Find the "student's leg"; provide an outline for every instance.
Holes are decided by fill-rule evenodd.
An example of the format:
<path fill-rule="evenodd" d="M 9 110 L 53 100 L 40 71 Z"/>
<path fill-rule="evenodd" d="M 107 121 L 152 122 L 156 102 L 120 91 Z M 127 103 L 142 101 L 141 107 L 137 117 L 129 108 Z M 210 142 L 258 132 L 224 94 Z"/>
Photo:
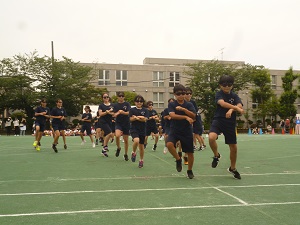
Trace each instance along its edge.
<path fill-rule="evenodd" d="M 139 144 L 138 147 L 139 145 L 140 157 L 140 161 L 143 161 L 144 157 L 144 144 Z"/>
<path fill-rule="evenodd" d="M 128 138 L 129 140 L 129 135 L 123 135 L 124 145 L 125 151 L 125 155 L 128 155 L 128 149 L 129 145 Z"/>
<path fill-rule="evenodd" d="M 180 158 L 177 152 L 176 153 L 176 149 L 175 146 L 173 142 L 167 142 L 167 147 L 172 156 L 177 160 L 180 160 Z"/>
<path fill-rule="evenodd" d="M 116 129 L 115 131 L 116 141 L 116 145 L 118 149 L 121 149 L 120 142 L 120 138 L 122 134 L 122 131 L 120 129 Z"/>
<path fill-rule="evenodd" d="M 216 142 L 218 135 L 217 133 L 211 132 L 209 134 L 209 144 L 211 148 L 211 149 L 213 152 L 215 157 L 219 157 L 218 148 L 217 142 Z"/>
<path fill-rule="evenodd" d="M 65 145 L 66 145 L 66 141 L 65 130 L 61 130 L 60 132 L 61 132 L 64 144 Z"/>
<path fill-rule="evenodd" d="M 137 137 L 136 136 L 133 140 L 132 149 L 134 154 L 135 153 L 136 153 L 137 148 L 139 143 L 139 138 Z"/>
<path fill-rule="evenodd" d="M 237 144 L 229 144 L 230 151 L 230 155 L 231 167 L 230 165 L 231 169 L 236 169 L 237 153 Z"/>
<path fill-rule="evenodd" d="M 192 170 L 194 162 L 194 153 L 186 153 L 188 158 L 188 170 Z"/>

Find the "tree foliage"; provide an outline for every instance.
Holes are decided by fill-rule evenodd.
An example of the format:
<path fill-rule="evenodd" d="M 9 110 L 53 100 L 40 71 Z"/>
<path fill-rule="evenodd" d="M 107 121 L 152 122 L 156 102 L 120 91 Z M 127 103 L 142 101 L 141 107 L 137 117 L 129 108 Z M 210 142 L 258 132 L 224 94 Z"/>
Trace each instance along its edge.
<path fill-rule="evenodd" d="M 252 77 L 251 75 L 257 68 L 248 64 L 243 65 L 239 64 L 225 64 L 221 62 L 215 60 L 207 63 L 188 64 L 189 69 L 184 72 L 187 74 L 189 79 L 188 78 L 187 84 L 193 91 L 193 96 L 198 106 L 205 117 L 205 122 L 204 120 L 205 128 L 209 126 L 212 120 L 214 113 L 216 109 L 215 96 L 216 92 L 219 90 L 219 86 L 218 82 L 220 77 L 225 74 L 231 75 L 235 78 L 234 89 L 235 92 L 246 89 L 249 82 L 251 82 Z"/>
<path fill-rule="evenodd" d="M 82 66 L 77 62 L 65 57 L 61 61 L 56 59 L 53 60 L 47 56 L 40 57 L 35 51 L 34 53 L 14 56 L 13 58 L 5 58 L 0 61 L 0 107 L 1 111 L 8 109 L 12 111 L 17 110 L 23 110 L 30 119 L 33 115 L 34 107 L 38 105 L 39 99 L 46 97 L 49 104 L 47 106 L 51 108 L 55 106 L 56 99 L 61 98 L 64 103 L 63 105 L 69 116 L 76 116 L 81 112 L 83 104 L 99 104 L 99 96 L 107 89 L 100 89 L 92 85 L 91 82 L 95 78 L 96 74 L 92 74 L 92 67 Z"/>
<path fill-rule="evenodd" d="M 284 90 L 284 91 L 280 97 L 279 102 L 280 103 L 279 110 L 279 116 L 284 119 L 288 118 L 292 120 L 295 116 L 297 112 L 297 110 L 294 104 L 298 96 L 298 94 L 297 89 L 293 88 L 293 83 L 298 77 L 299 79 L 299 74 L 294 74 L 292 67 L 291 66 L 287 72 L 286 72 L 284 77 L 282 77 L 282 82 L 283 82 L 282 86 Z"/>
<path fill-rule="evenodd" d="M 265 124 L 265 120 L 266 116 L 270 114 L 270 106 L 274 107 L 275 101 L 274 103 L 275 97 L 275 96 L 271 88 L 271 80 L 269 70 L 266 69 L 262 66 L 258 66 L 255 71 L 253 71 L 252 75 L 253 85 L 254 83 L 254 88 L 250 91 L 252 100 L 253 103 L 257 103 L 258 105 L 257 109 L 254 110 L 254 114 L 258 116 L 258 117 L 263 119 L 262 120 L 263 124 Z M 271 97 L 272 98 L 273 96 L 274 100 L 272 101 Z"/>

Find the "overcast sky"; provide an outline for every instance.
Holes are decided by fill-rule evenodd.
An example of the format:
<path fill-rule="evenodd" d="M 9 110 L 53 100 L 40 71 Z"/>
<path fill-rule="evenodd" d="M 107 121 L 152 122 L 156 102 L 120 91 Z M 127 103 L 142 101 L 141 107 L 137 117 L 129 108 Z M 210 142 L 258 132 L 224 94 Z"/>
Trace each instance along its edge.
<path fill-rule="evenodd" d="M 300 70 L 300 0 L 162 0 L 8 0 L 0 2 L 0 26 L 1 30 L 0 43 L 0 60 L 18 54 L 30 53 L 36 50 L 40 56 L 46 55 L 51 57 L 51 41 L 54 42 L 55 58 L 59 59 L 63 56 L 82 62 L 98 62 L 132 64 L 142 64 L 144 57 L 194 59 L 202 59 L 207 60 L 214 59 L 234 61 L 244 61 L 253 65 L 263 65 L 267 68 L 287 70 L 291 65 L 296 70 Z"/>

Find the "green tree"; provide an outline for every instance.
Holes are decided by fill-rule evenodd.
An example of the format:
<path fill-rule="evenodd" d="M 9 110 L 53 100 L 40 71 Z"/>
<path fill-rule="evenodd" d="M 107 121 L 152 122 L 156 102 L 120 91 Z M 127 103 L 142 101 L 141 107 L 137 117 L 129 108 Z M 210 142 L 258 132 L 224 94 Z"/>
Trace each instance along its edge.
<path fill-rule="evenodd" d="M 284 77 L 282 77 L 282 82 L 283 82 L 282 86 L 284 90 L 284 91 L 280 97 L 279 102 L 280 103 L 279 110 L 279 116 L 284 119 L 288 118 L 292 120 L 295 116 L 297 112 L 297 110 L 294 104 L 298 96 L 298 94 L 297 89 L 293 88 L 293 83 L 298 77 L 299 79 L 299 74 L 294 74 L 292 67 L 291 66 L 287 72 L 286 72 Z"/>
<path fill-rule="evenodd" d="M 2 112 L 6 109 L 17 110 L 24 110 L 29 117 L 33 117 L 32 107 L 34 106 L 38 93 L 37 93 L 33 84 L 37 81 L 33 76 L 38 72 L 35 67 L 30 66 L 34 63 L 33 54 L 25 55 L 26 56 L 17 55 L 12 58 L 5 58 L 0 61 L 0 69 L 1 73 L 0 80 L 0 94 L 1 92 L 0 101 L 0 109 Z"/>
<path fill-rule="evenodd" d="M 82 105 L 87 104 L 99 104 L 99 96 L 107 89 L 99 89 L 90 83 L 97 76 L 90 67 L 80 65 L 79 63 L 65 57 L 60 61 L 46 56 L 41 57 L 35 52 L 31 54 L 17 55 L 10 59 L 4 59 L 0 61 L 0 91 L 1 95 L 0 100 L 0 108 L 2 111 L 7 108 L 13 111 L 17 109 L 24 110 L 30 119 L 33 117 L 34 107 L 38 105 L 39 99 L 46 97 L 48 101 L 48 107 L 54 107 L 57 98 L 61 98 L 64 102 L 64 106 L 69 116 L 76 116 L 81 113 Z"/>
<path fill-rule="evenodd" d="M 252 75 L 252 79 L 254 84 L 254 88 L 250 91 L 253 103 L 257 103 L 258 107 L 254 110 L 254 113 L 260 118 L 262 118 L 262 122 L 264 126 L 265 124 L 266 115 L 269 115 L 269 104 L 268 104 L 271 98 L 271 97 L 275 97 L 275 96 L 271 88 L 271 80 L 270 76 L 269 71 L 262 66 L 258 66 L 255 71 L 253 71 Z"/>
<path fill-rule="evenodd" d="M 193 95 L 196 102 L 201 111 L 205 117 L 204 124 L 207 129 L 211 123 L 215 110 L 216 110 L 215 97 L 216 92 L 219 90 L 219 86 L 218 82 L 221 75 L 228 74 L 234 76 L 235 80 L 234 89 L 237 92 L 241 90 L 245 89 L 251 80 L 251 75 L 257 68 L 248 64 L 244 65 L 238 64 L 225 64 L 221 62 L 215 60 L 207 63 L 202 62 L 195 64 L 188 64 L 189 69 L 184 72 L 189 78 L 187 84 L 193 91 Z"/>

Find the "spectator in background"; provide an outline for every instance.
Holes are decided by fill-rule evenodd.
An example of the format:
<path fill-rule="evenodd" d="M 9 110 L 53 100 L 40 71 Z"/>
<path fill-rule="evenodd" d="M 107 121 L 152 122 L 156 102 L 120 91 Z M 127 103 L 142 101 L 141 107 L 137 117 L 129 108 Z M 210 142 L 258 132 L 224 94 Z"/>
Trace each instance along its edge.
<path fill-rule="evenodd" d="M 300 132 L 300 117 L 297 117 L 296 120 L 295 133 L 296 134 L 298 134 L 299 136 Z"/>
<path fill-rule="evenodd" d="M 8 117 L 8 118 L 5 123 L 5 127 L 7 136 L 10 136 L 11 135 L 11 131 L 12 121 L 11 117 Z"/>
<path fill-rule="evenodd" d="M 24 136 L 26 133 L 26 119 L 23 117 L 22 117 L 20 125 L 20 136 Z"/>
<path fill-rule="evenodd" d="M 19 120 L 16 116 L 14 122 L 13 120 L 15 135 L 13 136 L 19 136 L 20 132 L 20 125 Z"/>

